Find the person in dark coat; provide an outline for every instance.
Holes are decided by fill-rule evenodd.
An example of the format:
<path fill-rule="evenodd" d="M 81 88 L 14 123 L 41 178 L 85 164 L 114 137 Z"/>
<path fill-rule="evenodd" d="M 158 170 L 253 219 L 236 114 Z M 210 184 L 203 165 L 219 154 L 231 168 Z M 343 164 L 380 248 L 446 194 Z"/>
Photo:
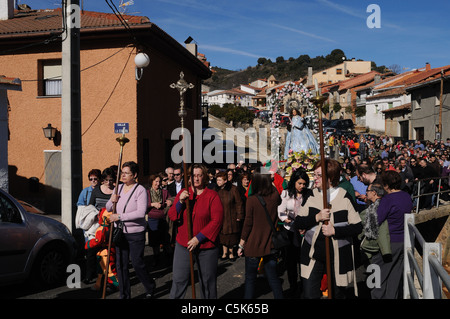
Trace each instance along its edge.
<path fill-rule="evenodd" d="M 276 268 L 277 262 L 277 254 L 273 251 L 272 236 L 272 228 L 267 219 L 265 210 L 259 200 L 259 195 L 265 202 L 269 215 L 274 227 L 276 227 L 278 219 L 278 207 L 281 203 L 281 198 L 278 191 L 272 184 L 272 178 L 270 174 L 262 174 L 258 171 L 253 175 L 252 182 L 252 195 L 247 198 L 245 219 L 241 235 L 241 239 L 239 244 L 238 255 L 242 257 L 245 251 L 245 288 L 244 299 L 254 299 L 254 294 L 258 268 L 261 259 L 264 266 L 264 271 L 270 287 L 271 288 L 275 299 L 283 299 L 283 291 L 280 279 L 278 276 Z"/>
<path fill-rule="evenodd" d="M 167 190 L 168 190 L 171 197 L 175 197 L 181 189 L 185 188 L 183 174 L 183 172 L 181 168 L 175 168 L 174 171 L 174 180 L 172 183 L 167 186 Z"/>
<path fill-rule="evenodd" d="M 427 180 L 421 181 L 420 194 L 431 193 L 437 191 L 437 184 L 436 180 L 432 179 L 427 179 L 432 177 L 438 177 L 438 174 L 433 167 L 429 165 L 425 158 L 420 158 L 418 162 L 419 162 L 420 169 L 418 172 L 418 176 L 415 176 L 418 180 L 423 179 Z M 433 195 L 425 195 L 420 198 L 419 203 L 419 208 L 422 209 L 422 208 L 429 209 L 434 205 L 432 199 Z"/>
<path fill-rule="evenodd" d="M 231 261 L 235 261 L 234 248 L 239 243 L 240 235 L 240 221 L 244 219 L 244 214 L 242 208 L 241 198 L 236 186 L 233 185 L 231 181 L 227 181 L 227 172 L 219 172 L 216 177 L 216 183 L 217 185 L 216 190 L 218 193 L 222 203 L 224 212 L 222 228 L 218 238 L 223 248 L 223 251 L 221 259 L 224 260 L 229 257 Z"/>

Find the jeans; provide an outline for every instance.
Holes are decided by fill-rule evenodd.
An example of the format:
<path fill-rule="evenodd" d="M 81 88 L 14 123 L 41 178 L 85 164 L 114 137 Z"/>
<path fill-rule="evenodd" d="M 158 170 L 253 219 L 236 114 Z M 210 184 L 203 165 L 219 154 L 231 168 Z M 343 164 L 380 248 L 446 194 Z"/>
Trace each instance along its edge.
<path fill-rule="evenodd" d="M 268 281 L 269 285 L 272 290 L 275 299 L 283 299 L 283 292 L 281 282 L 277 274 L 276 268 L 277 260 L 275 255 L 269 255 L 263 257 L 263 262 L 265 274 Z M 245 257 L 245 290 L 244 299 L 254 299 L 255 284 L 257 277 L 257 273 L 260 257 Z"/>

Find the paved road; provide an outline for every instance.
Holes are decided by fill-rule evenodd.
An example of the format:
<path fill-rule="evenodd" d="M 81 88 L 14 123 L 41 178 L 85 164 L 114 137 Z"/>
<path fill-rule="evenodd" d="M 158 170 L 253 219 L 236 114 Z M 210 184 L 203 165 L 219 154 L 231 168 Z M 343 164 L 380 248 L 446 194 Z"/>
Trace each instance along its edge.
<path fill-rule="evenodd" d="M 48 290 L 33 288 L 29 285 L 25 284 L 3 287 L 0 290 L 0 299 L 101 299 L 101 292 L 92 291 L 93 284 L 88 285 L 81 283 L 81 288 L 70 288 L 63 286 Z M 218 273 L 218 299 L 242 299 L 244 292 L 245 268 L 245 262 L 244 258 L 239 258 L 235 261 L 225 260 L 219 260 Z M 145 261 L 151 276 L 155 279 L 157 286 L 155 293 L 155 299 L 169 299 L 172 277 L 172 266 L 165 256 L 157 266 L 151 266 L 153 259 L 150 247 L 146 247 L 145 252 Z M 256 292 L 256 299 L 273 299 L 272 293 L 264 277 L 260 276 L 257 281 Z M 132 297 L 137 299 L 142 298 L 145 292 L 143 286 L 135 275 L 134 270 L 130 268 L 132 289 Z M 290 285 L 287 283 L 287 273 L 284 271 L 281 277 L 283 289 L 286 293 Z M 105 299 L 119 299 L 119 292 L 108 293 Z M 79 264 L 84 275 L 84 259 L 78 259 L 77 263 Z M 185 299 L 191 299 L 192 295 L 190 286 L 189 285 Z M 197 299 L 200 299 L 200 289 L 198 283 L 196 285 L 196 293 Z M 299 294 L 292 296 L 286 296 L 292 298 L 300 298 Z"/>
<path fill-rule="evenodd" d="M 52 289 L 46 290 L 32 287 L 28 284 L 0 287 L 0 299 L 98 299 L 102 297 L 102 293 L 91 290 L 92 284 L 88 285 L 81 283 L 81 288 L 68 288 L 66 285 Z M 242 299 L 244 294 L 245 268 L 245 258 L 239 258 L 235 261 L 225 260 L 218 260 L 218 299 Z M 171 262 L 165 256 L 157 266 L 152 266 L 153 258 L 152 249 L 146 246 L 144 256 L 147 267 L 151 275 L 155 279 L 157 287 L 155 294 L 155 299 L 168 299 L 172 281 L 172 271 Z M 272 293 L 265 278 L 259 275 L 256 286 L 256 299 L 273 299 Z M 144 288 L 135 275 L 133 268 L 130 269 L 132 289 L 132 297 L 137 299 L 142 298 L 145 292 Z M 285 270 L 281 276 L 283 290 L 287 292 L 289 285 L 287 279 L 287 274 Z M 358 286 L 365 288 L 362 281 L 364 277 L 361 267 L 357 272 Z M 80 267 L 83 275 L 84 271 L 85 262 L 83 258 L 78 258 L 76 262 Z M 108 293 L 105 299 L 119 299 L 119 292 Z M 189 285 L 186 295 L 186 299 L 192 299 L 192 290 Z M 200 299 L 200 293 L 198 281 L 196 279 L 196 298 Z M 367 299 L 365 291 L 360 289 L 360 297 Z M 300 298 L 299 293 L 293 296 L 286 295 L 287 298 Z M 61 216 L 55 215 L 49 216 L 58 220 Z"/>
<path fill-rule="evenodd" d="M 96 292 L 91 290 L 93 284 L 89 285 L 82 283 L 80 288 L 70 288 L 64 286 L 48 290 L 43 290 L 37 289 L 25 284 L 3 287 L 0 291 L 0 299 L 97 299 L 101 298 L 101 292 Z M 218 298 L 235 299 L 239 299 L 243 297 L 244 279 L 244 258 L 239 258 L 235 261 L 225 260 L 226 261 L 219 260 L 218 275 Z M 145 254 L 145 261 L 151 276 L 155 279 L 157 286 L 155 294 L 155 299 L 169 299 L 169 293 L 171 285 L 172 275 L 172 269 L 169 261 L 164 257 L 156 267 L 151 266 L 153 260 L 153 256 L 150 248 L 146 247 Z M 132 298 L 142 298 L 145 291 L 143 286 L 135 275 L 134 270 L 131 268 Z M 268 299 L 272 299 L 272 294 L 264 278 L 258 280 L 257 292 L 258 298 Z M 106 296 L 107 299 L 116 299 L 120 297 L 117 291 Z M 282 275 L 283 289 L 288 289 L 286 277 L 286 273 Z M 84 274 L 84 261 L 80 258 L 77 262 L 81 267 Z M 192 297 L 191 288 L 189 285 L 186 298 L 190 299 Z M 199 286 L 197 282 L 196 287 L 196 296 L 200 299 L 199 290 Z"/>

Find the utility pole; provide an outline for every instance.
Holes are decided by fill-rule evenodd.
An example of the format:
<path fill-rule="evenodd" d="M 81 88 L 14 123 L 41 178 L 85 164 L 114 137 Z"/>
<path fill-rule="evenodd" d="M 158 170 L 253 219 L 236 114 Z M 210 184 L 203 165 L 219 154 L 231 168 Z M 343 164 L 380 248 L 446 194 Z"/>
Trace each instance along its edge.
<path fill-rule="evenodd" d="M 81 28 L 79 0 L 68 0 L 63 2 L 63 26 L 65 29 L 62 35 L 62 108 L 61 131 L 61 145 L 62 149 L 61 160 L 61 186 L 61 220 L 70 230 L 73 234 L 75 217 L 77 208 L 76 204 L 78 196 L 82 188 L 82 165 L 81 120 L 81 101 L 80 78 L 80 28 Z M 68 4 L 64 8 L 64 2 Z"/>
<path fill-rule="evenodd" d="M 444 77 L 444 73 L 442 69 L 441 68 L 440 91 L 440 100 L 439 119 L 439 126 L 440 140 L 442 140 L 442 133 L 443 135 L 442 128 L 442 119 L 443 101 L 443 89 Z"/>

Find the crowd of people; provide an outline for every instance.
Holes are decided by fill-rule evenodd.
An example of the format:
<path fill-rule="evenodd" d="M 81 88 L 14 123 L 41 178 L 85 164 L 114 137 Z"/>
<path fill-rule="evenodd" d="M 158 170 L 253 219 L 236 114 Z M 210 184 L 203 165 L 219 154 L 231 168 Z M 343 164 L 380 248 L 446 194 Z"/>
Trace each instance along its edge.
<path fill-rule="evenodd" d="M 450 176 L 450 142 L 404 143 L 385 136 L 359 136 L 355 138 L 335 137 L 328 138 L 328 155 L 323 168 L 320 160 L 309 173 L 299 167 L 287 179 L 283 167 L 263 170 L 264 166 L 241 163 L 228 165 L 227 170 L 210 168 L 194 163 L 185 173 L 182 167 L 167 167 L 164 172 L 153 174 L 145 181 L 136 181 L 140 170 L 136 162 L 125 162 L 118 172 L 118 166 L 89 171 L 90 186 L 83 190 L 78 201 L 77 224 L 84 231 L 86 243 L 86 284 L 96 280 L 94 288 L 98 290 L 106 266 L 107 230 L 109 223 L 123 223 L 126 243 L 115 247 L 109 263 L 108 290 L 120 290 L 120 298 L 131 298 L 129 260 L 146 290 L 146 298 L 154 297 L 155 283 L 147 271 L 143 256 L 146 242 L 153 251 L 152 267 L 165 260 L 172 267 L 173 277 L 170 298 L 184 298 L 190 278 L 192 257 L 197 266 L 201 297 L 207 299 L 217 298 L 217 270 L 220 259 L 234 262 L 238 258 L 245 258 L 245 299 L 255 298 L 255 282 L 258 274 L 264 274 L 275 298 L 284 298 L 287 294 L 308 299 L 322 298 L 326 293 L 332 293 L 334 298 L 358 297 L 355 273 L 357 267 L 378 264 L 381 270 L 380 286 L 370 290 L 371 299 L 393 299 L 402 297 L 403 229 L 404 214 L 411 213 L 415 207 L 429 208 L 437 204 L 438 197 L 432 194 L 424 196 L 419 203 L 414 195 L 437 192 L 437 177 Z M 278 232 L 285 232 L 289 242 L 280 249 L 274 249 L 274 228 Z M 279 276 L 280 258 L 287 273 L 290 290 L 284 294 Z M 331 264 L 331 281 L 327 280 L 327 262 Z M 326 191 L 328 204 L 324 207 L 322 193 Z M 448 180 L 440 183 L 442 190 L 448 189 Z M 446 193 L 442 193 L 439 200 L 447 200 Z M 328 254 L 325 248 L 328 240 L 330 247 Z M 322 179 L 323 173 L 327 176 L 326 185 Z"/>

